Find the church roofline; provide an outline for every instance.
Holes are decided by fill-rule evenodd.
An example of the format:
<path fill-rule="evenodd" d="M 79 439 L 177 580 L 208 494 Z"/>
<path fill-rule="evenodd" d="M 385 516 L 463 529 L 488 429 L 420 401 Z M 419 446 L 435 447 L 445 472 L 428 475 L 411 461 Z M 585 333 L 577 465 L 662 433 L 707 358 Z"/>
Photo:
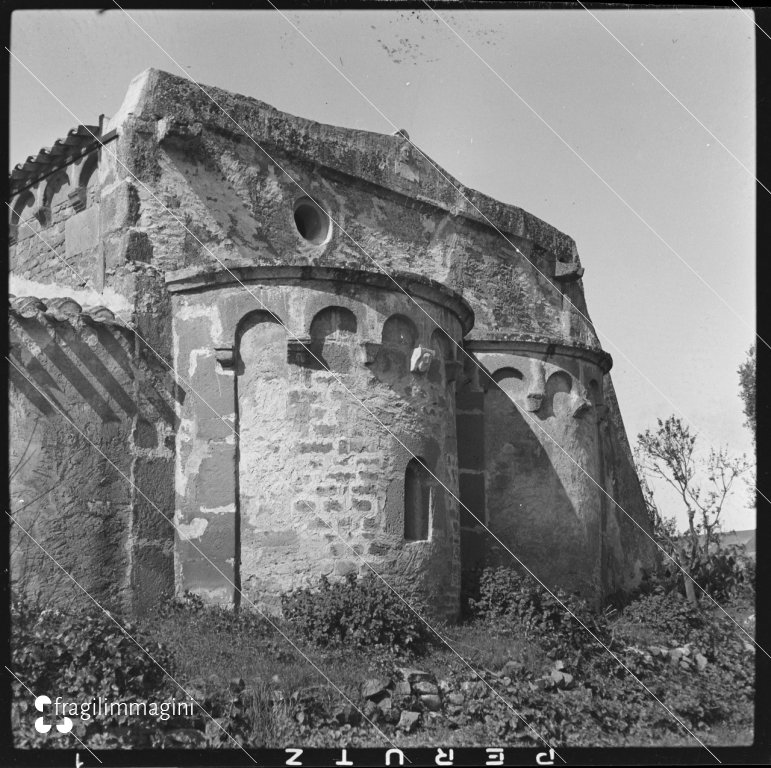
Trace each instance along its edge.
<path fill-rule="evenodd" d="M 202 126 L 220 134 L 229 134 L 245 142 L 252 140 L 270 154 L 281 152 L 311 163 L 345 173 L 446 211 L 453 216 L 463 217 L 512 235 L 529 240 L 554 255 L 558 261 L 579 263 L 576 245 L 572 238 L 523 209 L 502 202 L 465 186 L 411 144 L 402 131 L 386 134 L 324 124 L 283 112 L 259 100 L 214 87 L 199 85 L 188 78 L 149 68 L 133 79 L 122 105 L 106 128 L 121 131 L 121 125 L 132 116 L 164 123 L 157 134 L 163 138 L 184 140 L 200 133 Z"/>
<path fill-rule="evenodd" d="M 99 125 L 80 125 L 69 131 L 66 137 L 56 140 L 52 146 L 41 148 L 36 155 L 31 155 L 23 162 L 16 164 L 9 174 L 9 195 L 13 197 L 59 169 L 111 141 L 117 136 L 117 132 L 113 130 L 103 134 Z"/>

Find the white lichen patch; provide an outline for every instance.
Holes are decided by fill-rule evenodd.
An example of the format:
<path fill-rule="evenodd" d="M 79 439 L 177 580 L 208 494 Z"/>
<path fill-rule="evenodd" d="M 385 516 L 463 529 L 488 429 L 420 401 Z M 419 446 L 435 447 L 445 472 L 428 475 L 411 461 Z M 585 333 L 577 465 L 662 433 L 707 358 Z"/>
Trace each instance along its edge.
<path fill-rule="evenodd" d="M 208 521 L 203 518 L 194 518 L 189 524 L 181 523 L 176 526 L 181 540 L 185 541 L 195 539 L 200 539 L 208 526 Z"/>
<path fill-rule="evenodd" d="M 200 507 L 200 512 L 207 515 L 235 514 L 235 503 L 230 504 L 221 506 L 213 507 Z"/>

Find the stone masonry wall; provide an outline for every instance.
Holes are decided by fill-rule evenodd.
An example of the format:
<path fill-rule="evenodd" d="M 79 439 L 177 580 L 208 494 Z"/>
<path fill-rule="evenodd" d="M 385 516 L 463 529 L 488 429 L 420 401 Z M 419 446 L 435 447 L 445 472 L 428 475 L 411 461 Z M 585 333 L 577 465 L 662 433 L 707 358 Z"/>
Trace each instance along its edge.
<path fill-rule="evenodd" d="M 543 581 L 595 598 L 601 593 L 600 573 L 602 469 L 596 421 L 589 392 L 598 391 L 603 373 L 597 362 L 570 355 L 516 344 L 473 344 L 475 357 L 489 376 L 476 371 L 459 398 L 459 443 L 467 446 L 459 455 L 462 501 L 485 523 L 500 541 Z M 464 565 L 469 573 L 477 565 L 516 564 L 515 559 L 468 515 L 462 516 Z"/>
<path fill-rule="evenodd" d="M 164 379 L 138 357 L 134 334 L 103 307 L 84 312 L 72 299 L 45 300 L 25 298 L 13 300 L 9 322 L 11 348 L 9 422 L 11 485 L 11 511 L 17 521 L 105 607 L 143 611 L 173 587 L 172 527 L 152 507 L 150 501 L 167 514 L 173 509 L 173 448 L 174 414 L 172 394 L 163 389 Z M 27 594 L 64 605 L 70 601 L 89 602 L 81 590 L 20 529 L 12 527 L 11 573 L 14 583 Z"/>
<path fill-rule="evenodd" d="M 574 241 L 523 210 L 449 182 L 405 139 L 319 124 L 272 109 L 269 104 L 206 87 L 249 134 L 247 138 L 187 80 L 150 69 L 136 79 L 108 127 L 109 144 L 84 154 L 12 199 L 10 264 L 16 284 L 45 287 L 41 295 L 99 295 L 105 305 L 115 300 L 133 329 L 131 351 L 116 370 L 113 356 L 123 342 L 102 334 L 96 341 L 83 318 L 69 321 L 86 344 L 42 308 L 24 318 L 53 357 L 48 363 L 34 343 L 16 345 L 48 389 L 71 404 L 85 428 L 93 413 L 75 404 L 83 396 L 98 417 L 89 428 L 164 511 L 174 509 L 184 532 L 176 547 L 176 589 L 190 588 L 216 601 L 233 604 L 235 587 L 274 610 L 279 592 L 326 572 L 339 576 L 358 565 L 337 534 L 391 577 L 391 583 L 433 603 L 440 615 L 455 616 L 459 599 L 458 507 L 414 464 L 405 499 L 406 452 L 260 308 L 250 291 L 310 344 L 412 451 L 547 581 L 607 595 L 634 584 L 651 558 L 645 538 L 580 470 L 603 486 L 647 530 L 648 522 L 604 356 L 587 315 L 581 279 L 583 273 Z M 109 482 L 97 489 L 94 478 L 104 471 L 85 458 L 82 473 L 72 465 L 61 465 L 67 442 L 58 415 L 39 411 L 43 404 L 29 388 L 12 394 L 12 446 L 37 424 L 32 443 L 41 462 L 36 472 L 58 467 L 72 531 L 98 530 L 74 509 L 102 510 L 115 542 L 99 556 L 95 533 L 87 549 L 119 574 L 107 598 L 147 606 L 169 579 L 170 531 L 155 527 L 154 513 L 135 488 L 125 498 Z M 464 568 L 497 557 L 475 532 L 477 525 L 462 512 Z M 405 541 L 404 509 L 410 505 L 431 509 L 428 540 Z M 437 352 L 424 375 L 409 371 L 406 340 Z M 30 475 L 38 458 L 19 471 L 23 498 L 44 488 Z M 544 390 L 539 407 L 526 411 L 531 421 L 511 401 L 534 405 L 533 383 Z M 113 399 L 119 391 L 135 393 L 135 414 Z M 492 385 L 474 369 L 478 362 L 501 379 Z M 89 141 L 79 128 L 59 148 Z M 52 504 L 41 508 L 41 520 L 55 520 Z M 121 386 L 104 389 L 104 370 Z M 60 523 L 43 526 L 69 540 Z M 417 299 L 417 306 L 381 270 Z M 249 290 L 226 275 L 233 269 Z M 106 403 L 119 420 L 98 411 Z M 545 435 L 556 439 L 579 467 Z"/>
<path fill-rule="evenodd" d="M 455 422 L 452 346 L 437 336 L 434 320 L 457 342 L 463 335 L 459 318 L 450 310 L 424 298 L 417 299 L 423 313 L 402 293 L 369 284 L 358 274 L 343 281 L 342 270 L 318 279 L 323 270 L 309 270 L 304 279 L 259 279 L 259 268 L 248 282 L 180 293 L 172 278 L 176 363 L 200 398 L 188 395 L 182 409 L 178 448 L 178 518 L 183 534 L 177 553 L 178 585 L 230 603 L 238 577 L 246 597 L 274 611 L 281 592 L 316 580 L 322 574 L 338 578 L 352 571 L 367 571 L 355 555 L 361 555 L 401 593 L 427 602 L 433 612 L 449 619 L 457 617 L 460 575 Z M 412 453 L 424 460 L 439 482 L 430 481 L 430 517 L 427 540 L 405 541 L 405 472 Z M 425 373 L 410 372 L 411 355 L 418 345 L 438 352 Z M 291 339 L 276 317 L 310 346 L 312 356 Z"/>
<path fill-rule="evenodd" d="M 594 330 L 565 300 L 566 295 L 585 313 L 578 255 L 571 239 L 527 213 L 459 186 L 473 203 L 469 204 L 402 138 L 321 125 L 279 112 L 261 102 L 212 89 L 250 135 L 242 133 L 182 78 L 151 70 L 139 77 L 113 123 L 120 133 L 110 177 L 135 188 L 140 212 L 131 235 L 144 242 L 148 260 L 164 272 L 199 265 L 254 265 L 303 264 L 418 273 L 461 291 L 474 306 L 477 319 L 473 338 L 486 338 L 490 331 L 537 335 L 599 347 Z M 319 242 L 308 242 L 298 232 L 293 218 L 296 203 L 309 195 L 332 220 L 330 235 Z"/>
<path fill-rule="evenodd" d="M 11 271 L 18 276 L 46 283 L 56 283 L 63 286 L 82 287 L 83 281 L 75 272 L 98 282 L 100 275 L 101 249 L 99 220 L 100 216 L 100 191 L 98 167 L 98 151 L 93 151 L 62 168 L 18 194 L 11 202 L 10 226 L 11 246 L 9 255 Z"/>

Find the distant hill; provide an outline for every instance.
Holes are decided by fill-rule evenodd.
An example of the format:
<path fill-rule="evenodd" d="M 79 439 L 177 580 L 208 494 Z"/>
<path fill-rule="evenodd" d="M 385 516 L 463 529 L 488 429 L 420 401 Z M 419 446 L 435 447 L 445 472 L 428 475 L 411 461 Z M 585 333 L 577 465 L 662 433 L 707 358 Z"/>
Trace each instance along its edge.
<path fill-rule="evenodd" d="M 745 544 L 745 554 L 754 559 L 756 556 L 756 529 L 748 529 L 748 530 L 724 532 L 720 534 L 721 545 L 726 546 L 737 544 Z M 703 535 L 698 538 L 701 541 L 705 540 Z"/>

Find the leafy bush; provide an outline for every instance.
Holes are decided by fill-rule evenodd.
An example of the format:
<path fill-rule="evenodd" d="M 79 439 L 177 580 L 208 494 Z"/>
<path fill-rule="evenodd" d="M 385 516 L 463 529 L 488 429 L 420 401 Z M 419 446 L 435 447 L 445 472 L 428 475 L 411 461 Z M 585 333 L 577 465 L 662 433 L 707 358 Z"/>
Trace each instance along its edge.
<path fill-rule="evenodd" d="M 159 604 L 153 614 L 154 619 L 169 619 L 175 621 L 183 627 L 185 632 L 201 630 L 216 633 L 247 633 L 253 638 L 265 638 L 273 635 L 274 631 L 270 623 L 258 613 L 248 610 L 235 611 L 229 608 L 205 603 L 199 595 L 186 591 L 182 597 L 167 600 Z"/>
<path fill-rule="evenodd" d="M 703 628 L 708 620 L 699 608 L 691 604 L 678 593 L 657 593 L 642 596 L 627 606 L 623 612 L 624 623 L 642 626 L 648 633 L 661 635 L 675 643 L 684 643 L 688 641 L 695 630 Z"/>
<path fill-rule="evenodd" d="M 585 601 L 560 589 L 553 589 L 554 598 L 530 576 L 525 576 L 509 567 L 486 568 L 479 577 L 479 600 L 469 599 L 471 614 L 477 619 L 509 628 L 536 634 L 547 647 L 554 649 L 565 645 L 576 648 L 593 643 L 599 647 L 587 632 L 587 628 L 602 642 L 607 642 L 607 629 L 603 618 L 593 612 Z M 566 611 L 565 606 L 579 619 L 581 624 Z"/>
<path fill-rule="evenodd" d="M 724 601 L 740 595 L 745 595 L 754 591 L 755 573 L 755 561 L 746 555 L 744 544 L 732 544 L 699 552 L 690 572 L 691 577 L 707 594 L 719 601 Z M 662 556 L 658 568 L 653 575 L 648 588 L 660 592 L 676 591 L 685 595 L 684 576 L 682 570 L 668 557 Z M 688 563 L 690 559 L 690 544 L 683 539 L 673 544 L 671 555 L 680 564 Z M 696 592 L 697 597 L 702 597 L 702 592 L 697 587 Z"/>
<path fill-rule="evenodd" d="M 53 609 L 39 611 L 22 598 L 12 601 L 12 670 L 35 695 L 61 696 L 64 702 L 85 703 L 102 696 L 111 701 L 156 702 L 184 698 L 184 693 L 166 677 L 161 668 L 169 669 L 171 661 L 168 650 L 130 624 L 122 622 L 136 642 L 129 637 L 103 612 L 72 615 Z M 118 746 L 122 743 L 155 745 L 163 738 L 154 720 L 149 725 L 128 714 L 117 714 L 83 721 L 79 717 L 73 718 L 76 731 L 81 738 L 102 735 L 105 745 Z M 46 737 L 32 729 L 30 693 L 14 679 L 14 706 L 19 724 L 21 746 L 45 745 Z M 154 661 L 139 647 L 147 649 Z M 164 725 L 173 726 L 173 721 L 167 720 Z M 85 721 L 85 731 L 78 730 Z M 29 730 L 20 725 L 28 722 Z"/>
<path fill-rule="evenodd" d="M 369 575 L 360 579 L 350 573 L 343 582 L 331 583 L 322 575 L 317 587 L 297 589 L 283 595 L 281 601 L 283 613 L 286 619 L 307 638 L 321 646 L 381 647 L 414 654 L 423 654 L 435 637 L 426 624 L 382 582 Z"/>
<path fill-rule="evenodd" d="M 742 588 L 754 583 L 754 562 L 746 556 L 744 544 L 723 547 L 715 551 L 711 550 L 707 553 L 702 553 L 695 565 L 691 574 L 696 582 L 710 595 L 717 600 L 725 600 L 737 594 Z"/>

